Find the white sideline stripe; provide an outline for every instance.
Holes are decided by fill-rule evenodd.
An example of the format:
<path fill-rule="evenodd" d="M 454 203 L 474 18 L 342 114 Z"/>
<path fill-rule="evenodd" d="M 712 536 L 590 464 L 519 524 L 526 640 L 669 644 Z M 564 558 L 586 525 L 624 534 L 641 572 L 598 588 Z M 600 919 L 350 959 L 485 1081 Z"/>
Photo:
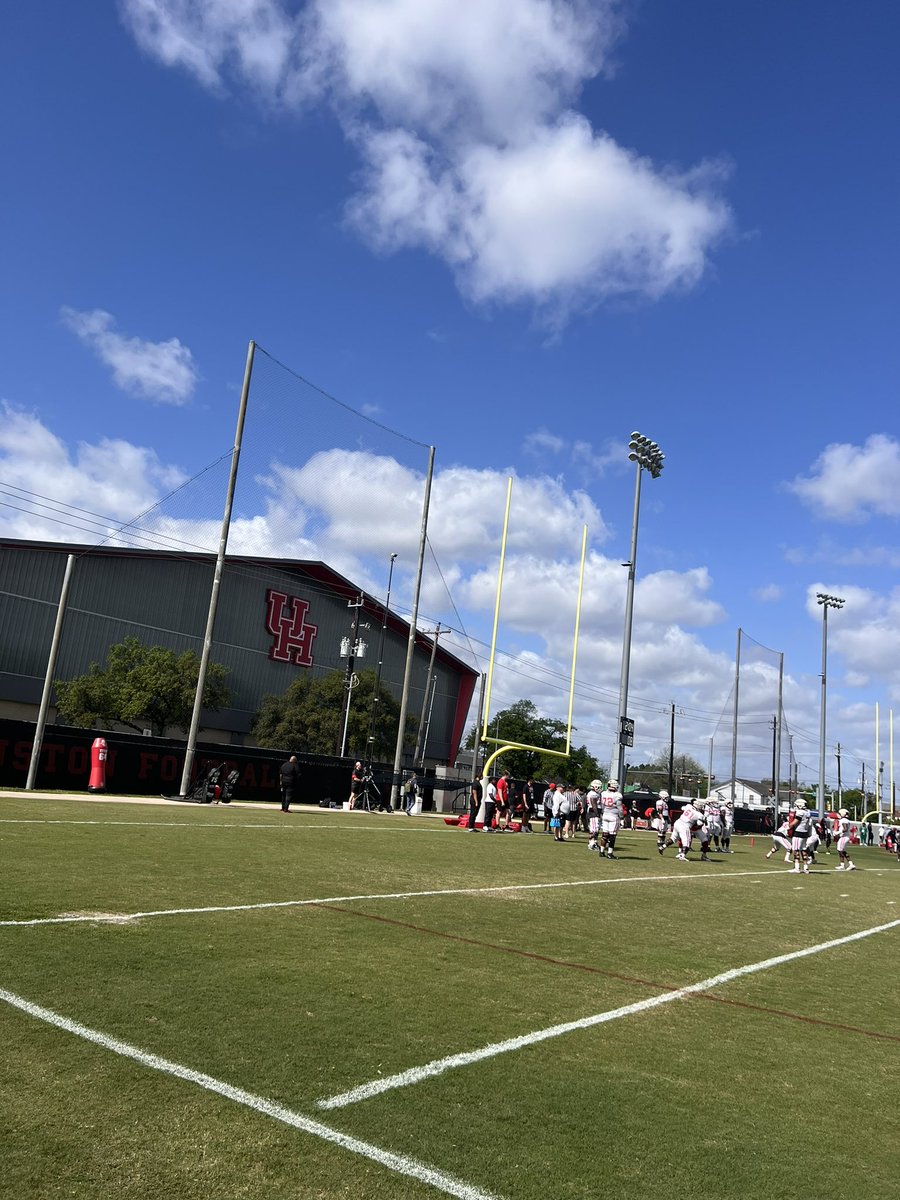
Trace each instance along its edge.
<path fill-rule="evenodd" d="M 780 955 L 749 965 L 732 969 L 694 984 L 605 1012 L 557 1025 L 486 1046 L 476 1050 L 448 1056 L 394 1075 L 377 1079 L 340 1094 L 317 1101 L 320 1109 L 340 1108 L 369 1099 L 386 1091 L 415 1084 L 456 1068 L 469 1065 L 575 1031 L 585 1029 L 649 1010 L 699 992 L 704 992 L 742 977 L 863 939 L 900 926 L 900 919 L 801 950 Z"/>
<path fill-rule="evenodd" d="M 301 825 L 296 822 L 282 823 L 251 823 L 235 822 L 218 824 L 202 822 L 174 822 L 114 820 L 30 819 L 0 818 L 0 824 L 119 826 L 181 828 L 191 828 L 208 830 L 255 829 L 303 830 L 318 829 L 347 831 L 348 825 L 328 825 L 318 822 Z M 445 827 L 400 825 L 396 824 L 380 824 L 375 826 L 353 825 L 354 831 L 385 831 L 408 833 L 443 833 Z"/>
<path fill-rule="evenodd" d="M 4 989 L 0 988 L 0 999 L 29 1015 L 141 1065 L 196 1085 L 297 1129 L 372 1160 L 394 1172 L 418 1180 L 460 1200 L 497 1200 L 493 1195 L 415 1159 L 388 1151 L 343 1133 L 285 1107 L 272 1100 L 254 1094 L 146 1051 L 76 1022 Z"/>
<path fill-rule="evenodd" d="M 0 920 L 0 928 L 77 923 L 103 923 L 120 924 L 127 921 L 158 917 L 261 910 L 343 903 L 356 901 L 393 900 L 442 896 L 492 894 L 515 891 L 584 887 L 631 883 L 733 878 L 744 876 L 766 875 L 783 878 L 792 872 L 779 872 L 764 868 L 756 871 L 742 871 L 723 874 L 714 873 L 696 874 L 679 873 L 671 876 L 626 877 L 468 888 L 444 889 L 375 894 L 342 895 L 321 898 L 170 909 L 118 914 L 105 913 L 40 918 Z"/>

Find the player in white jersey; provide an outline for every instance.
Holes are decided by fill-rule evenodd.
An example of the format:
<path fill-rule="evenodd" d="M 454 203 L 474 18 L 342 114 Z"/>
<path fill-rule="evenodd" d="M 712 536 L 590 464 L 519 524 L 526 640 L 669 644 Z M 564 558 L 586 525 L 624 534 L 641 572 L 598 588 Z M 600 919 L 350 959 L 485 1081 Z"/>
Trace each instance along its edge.
<path fill-rule="evenodd" d="M 621 825 L 623 810 L 623 796 L 619 789 L 618 781 L 611 779 L 599 798 L 601 843 L 600 854 L 611 859 L 615 857 L 614 853 L 616 838 Z"/>
<path fill-rule="evenodd" d="M 730 842 L 734 829 L 734 804 L 729 800 L 725 802 L 722 811 L 722 848 L 725 853 L 733 853 L 730 848 Z"/>
<path fill-rule="evenodd" d="M 720 841 L 723 830 L 721 815 L 721 805 L 716 797 L 707 800 L 705 807 L 706 815 L 706 825 L 711 839 L 714 843 L 717 852 L 722 852 Z"/>
<path fill-rule="evenodd" d="M 793 873 L 809 873 L 809 863 L 806 850 L 806 844 L 809 837 L 812 825 L 812 815 L 807 808 L 805 800 L 801 799 L 796 800 L 794 809 L 789 815 L 788 821 L 791 840 L 791 851 L 794 862 Z"/>
<path fill-rule="evenodd" d="M 789 824 L 787 817 L 771 835 L 772 841 L 772 847 L 766 854 L 766 858 L 770 858 L 780 849 L 785 850 L 785 862 L 792 862 L 791 847 L 791 843 L 788 836 Z"/>
<path fill-rule="evenodd" d="M 665 790 L 661 790 L 655 805 L 655 812 L 652 823 L 657 835 L 657 848 L 660 855 L 664 853 L 667 835 L 670 827 L 669 814 L 669 793 Z"/>
<path fill-rule="evenodd" d="M 711 836 L 709 827 L 706 803 L 698 800 L 694 806 L 698 812 L 700 817 L 699 823 L 695 825 L 695 833 L 697 838 L 701 843 L 701 852 L 700 861 L 709 861 L 709 854 L 711 842 Z"/>
<path fill-rule="evenodd" d="M 691 847 L 694 831 L 703 824 L 703 814 L 689 801 L 685 806 L 673 826 L 672 835 L 673 843 L 679 847 L 676 859 L 682 861 L 687 861 L 687 853 Z"/>
<path fill-rule="evenodd" d="M 811 865 L 817 862 L 816 853 L 821 841 L 817 823 L 814 819 L 811 822 L 810 831 L 807 840 L 805 850 L 806 848 L 807 862 Z"/>
<path fill-rule="evenodd" d="M 838 813 L 838 819 L 836 828 L 837 840 L 837 847 L 840 861 L 835 870 L 856 870 L 855 865 L 849 857 L 850 835 L 851 824 L 847 808 L 841 808 Z"/>
<path fill-rule="evenodd" d="M 599 853 L 598 836 L 600 828 L 600 797 L 602 789 L 602 781 L 594 779 L 591 783 L 586 796 L 586 803 L 588 822 L 589 841 L 588 846 L 589 851 L 595 851 Z"/>

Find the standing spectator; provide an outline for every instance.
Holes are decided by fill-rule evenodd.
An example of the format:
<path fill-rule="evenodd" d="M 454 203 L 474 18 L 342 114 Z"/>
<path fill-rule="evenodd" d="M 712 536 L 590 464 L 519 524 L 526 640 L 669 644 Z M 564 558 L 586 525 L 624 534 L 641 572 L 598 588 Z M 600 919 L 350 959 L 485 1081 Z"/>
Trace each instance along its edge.
<path fill-rule="evenodd" d="M 496 776 L 490 776 L 486 778 L 484 789 L 484 806 L 483 831 L 489 833 L 494 832 L 493 824 L 495 811 L 497 807 L 497 797 Z"/>
<path fill-rule="evenodd" d="M 563 796 L 560 815 L 562 820 L 562 832 L 565 840 L 574 840 L 575 834 L 575 824 L 577 820 L 577 796 L 575 790 L 569 782 L 563 785 Z"/>
<path fill-rule="evenodd" d="M 299 781 L 300 771 L 296 754 L 292 756 L 280 766 L 281 811 L 288 812 L 294 797 L 294 791 Z"/>
<path fill-rule="evenodd" d="M 543 811 L 544 833 L 553 833 L 551 823 L 553 816 L 553 807 L 556 790 L 556 784 L 551 781 L 544 792 L 542 801 L 543 805 Z"/>
<path fill-rule="evenodd" d="M 508 829 L 509 825 L 510 806 L 509 785 L 509 776 L 508 772 L 503 772 L 496 781 L 496 799 L 498 815 L 498 827 L 500 827 L 500 821 L 504 822 L 504 827 Z"/>
<path fill-rule="evenodd" d="M 563 842 L 563 831 L 568 812 L 568 800 L 565 784 L 559 784 L 553 793 L 551 826 L 555 841 Z"/>
<path fill-rule="evenodd" d="M 532 833 L 531 817 L 536 814 L 537 798 L 537 790 L 533 778 L 529 777 L 522 789 L 522 817 L 521 832 Z"/>
<path fill-rule="evenodd" d="M 415 807 L 418 794 L 418 788 L 417 777 L 414 772 L 404 785 L 404 808 L 406 815 L 411 815 Z"/>
<path fill-rule="evenodd" d="M 467 827 L 469 832 L 476 832 L 476 822 L 479 810 L 480 810 L 483 796 L 483 789 L 481 781 L 476 778 L 472 783 L 470 791 L 468 814 L 468 823 Z"/>
<path fill-rule="evenodd" d="M 359 792 L 363 785 L 363 777 L 364 773 L 361 761 L 356 761 L 351 774 L 350 794 L 348 800 L 348 805 L 350 810 L 355 809 L 356 804 Z"/>

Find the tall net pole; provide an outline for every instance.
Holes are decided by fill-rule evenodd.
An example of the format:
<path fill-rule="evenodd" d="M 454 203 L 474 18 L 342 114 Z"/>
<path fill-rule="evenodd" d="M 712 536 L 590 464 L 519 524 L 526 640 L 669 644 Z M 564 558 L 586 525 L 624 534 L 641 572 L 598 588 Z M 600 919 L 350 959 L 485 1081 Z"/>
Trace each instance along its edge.
<path fill-rule="evenodd" d="M 742 631 L 739 626 L 737 634 L 737 641 L 735 675 L 734 696 L 734 710 L 732 732 L 731 786 L 730 798 L 733 806 L 736 799 L 737 747 L 739 700 L 741 637 Z"/>
<path fill-rule="evenodd" d="M 192 717 L 186 748 L 184 766 L 179 795 L 186 796 L 190 788 L 203 697 L 215 623 L 216 614 L 227 545 L 249 390 L 256 344 L 252 339 L 249 343 L 241 393 L 237 423 L 220 537 L 203 645 Z"/>
<path fill-rule="evenodd" d="M 417 633 L 417 621 L 427 538 L 427 527 L 434 467 L 435 447 L 430 446 L 429 453 L 421 527 L 417 571 L 410 622 L 407 652 L 401 698 L 391 791 L 391 808 L 398 809 L 400 802 L 400 782 L 402 767 L 403 747 L 408 706 L 412 665 Z"/>

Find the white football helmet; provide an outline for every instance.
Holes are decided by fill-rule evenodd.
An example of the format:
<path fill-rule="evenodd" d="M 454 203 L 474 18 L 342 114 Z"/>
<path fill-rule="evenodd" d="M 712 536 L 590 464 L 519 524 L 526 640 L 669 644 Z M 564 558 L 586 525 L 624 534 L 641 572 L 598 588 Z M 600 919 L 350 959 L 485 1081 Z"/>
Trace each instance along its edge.
<path fill-rule="evenodd" d="M 838 810 L 838 815 L 845 818 L 849 816 L 849 812 L 846 808 L 842 808 Z"/>
<path fill-rule="evenodd" d="M 669 798 L 669 794 L 667 790 L 661 790 L 659 793 L 659 799 L 663 799 L 668 800 Z"/>
<path fill-rule="evenodd" d="M 806 809 L 807 805 L 805 799 L 799 798 L 795 803 L 795 809 L 802 810 Z"/>
<path fill-rule="evenodd" d="M 608 785 L 608 790 L 614 791 L 618 791 L 619 787 L 618 781 L 614 779 L 610 779 Z"/>
<path fill-rule="evenodd" d="M 591 790 L 595 790 L 598 791 L 602 790 L 602 783 L 600 780 L 596 779 L 591 781 L 590 786 Z"/>

